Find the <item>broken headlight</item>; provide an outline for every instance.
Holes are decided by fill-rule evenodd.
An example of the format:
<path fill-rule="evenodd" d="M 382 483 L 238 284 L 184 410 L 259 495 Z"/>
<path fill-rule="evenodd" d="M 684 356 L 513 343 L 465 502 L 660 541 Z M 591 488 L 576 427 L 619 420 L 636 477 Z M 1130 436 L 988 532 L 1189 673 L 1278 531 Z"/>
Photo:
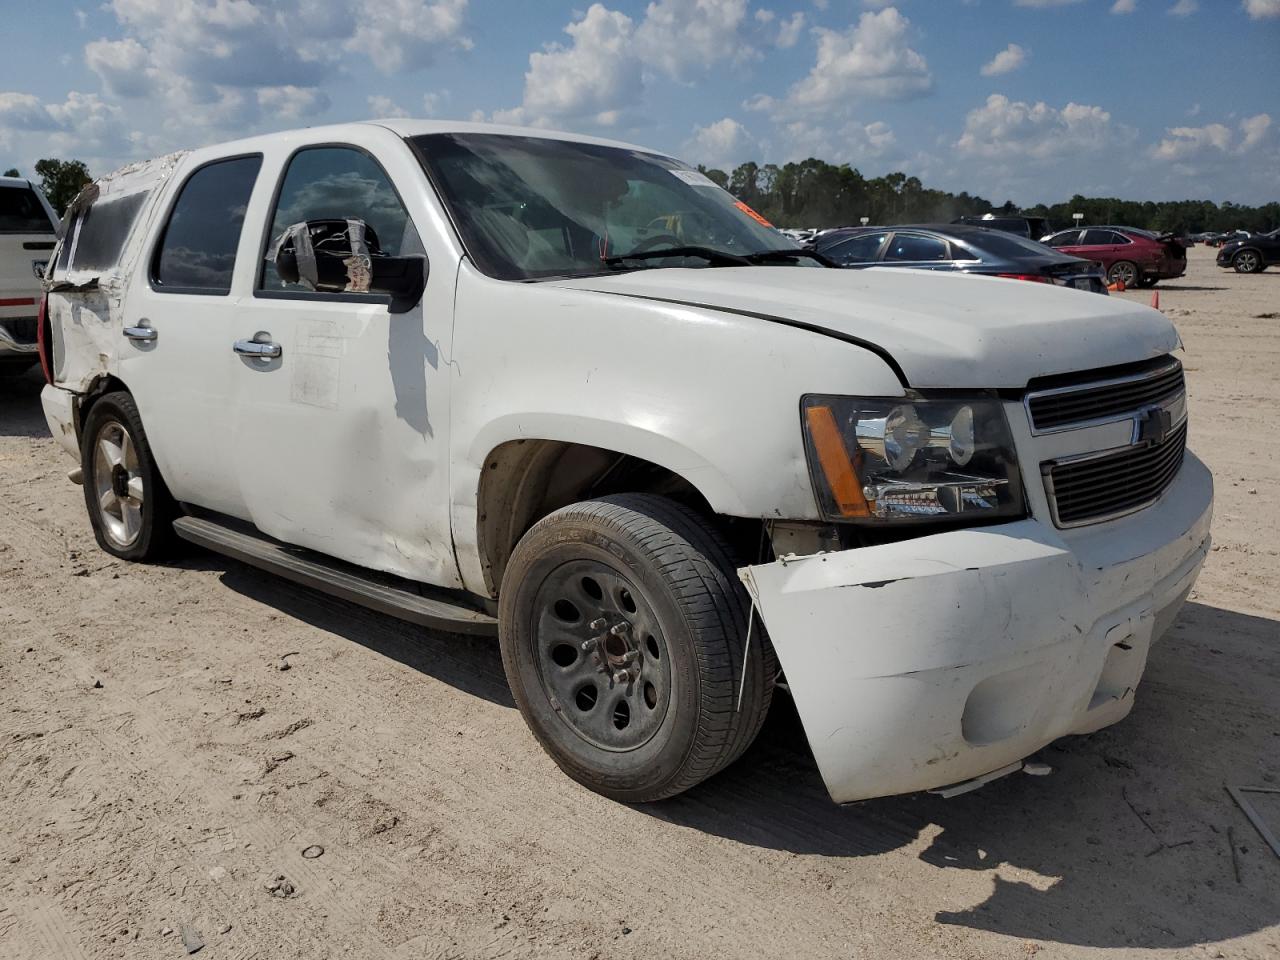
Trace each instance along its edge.
<path fill-rule="evenodd" d="M 1023 517 L 1025 508 L 1012 438 L 1002 405 L 995 399 L 866 398 L 805 395 L 801 405 L 807 457 L 817 499 L 825 519 L 862 522 L 934 521 L 952 519 L 976 520 Z"/>

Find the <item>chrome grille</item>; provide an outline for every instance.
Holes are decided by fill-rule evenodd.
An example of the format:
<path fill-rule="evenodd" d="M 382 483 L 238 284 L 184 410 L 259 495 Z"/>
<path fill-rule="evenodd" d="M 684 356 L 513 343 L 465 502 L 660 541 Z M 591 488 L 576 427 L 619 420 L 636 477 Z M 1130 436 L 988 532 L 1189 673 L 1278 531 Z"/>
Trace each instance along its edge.
<path fill-rule="evenodd" d="M 1182 366 L 1176 359 L 1165 358 L 1154 365 L 1145 365 L 1145 369 L 1104 379 L 1095 371 L 1087 383 L 1038 388 L 1034 380 L 1030 387 L 1026 403 L 1033 427 L 1038 432 L 1070 428 L 1089 423 L 1125 418 L 1145 407 L 1161 403 L 1182 393 L 1185 389 Z"/>
<path fill-rule="evenodd" d="M 1160 442 L 1044 464 L 1046 489 L 1056 525 L 1065 527 L 1097 522 L 1138 510 L 1155 501 L 1172 482 L 1183 462 L 1186 440 L 1187 424 L 1184 420 Z"/>

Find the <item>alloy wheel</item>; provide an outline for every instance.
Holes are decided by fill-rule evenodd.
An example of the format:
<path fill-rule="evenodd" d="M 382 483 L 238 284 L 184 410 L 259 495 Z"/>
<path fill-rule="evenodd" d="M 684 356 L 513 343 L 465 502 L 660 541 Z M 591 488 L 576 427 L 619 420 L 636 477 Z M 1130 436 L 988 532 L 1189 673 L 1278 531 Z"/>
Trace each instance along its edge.
<path fill-rule="evenodd" d="M 1237 255 L 1235 261 L 1235 265 L 1239 271 L 1249 273 L 1256 271 L 1258 263 L 1257 256 L 1251 251 L 1246 251 Z"/>
<path fill-rule="evenodd" d="M 116 420 L 107 420 L 99 429 L 94 445 L 92 479 L 102 530 L 115 546 L 125 550 L 137 541 L 143 529 L 143 507 L 146 493 L 139 465 L 136 447 L 126 427 Z"/>

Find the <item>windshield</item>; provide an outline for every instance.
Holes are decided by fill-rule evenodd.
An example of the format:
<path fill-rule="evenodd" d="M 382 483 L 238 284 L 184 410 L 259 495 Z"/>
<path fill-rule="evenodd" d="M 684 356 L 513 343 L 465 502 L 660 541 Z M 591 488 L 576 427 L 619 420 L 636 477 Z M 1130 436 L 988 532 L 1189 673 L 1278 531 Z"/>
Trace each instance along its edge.
<path fill-rule="evenodd" d="M 481 270 L 499 279 L 522 280 L 593 275 L 611 271 L 662 266 L 705 267 L 722 263 L 717 254 L 740 257 L 780 250 L 799 250 L 798 245 L 700 173 L 666 157 L 630 149 L 534 137 L 461 133 L 428 135 L 411 138 L 443 198 L 469 252 Z M 660 257 L 661 250 L 687 248 L 680 256 Z"/>

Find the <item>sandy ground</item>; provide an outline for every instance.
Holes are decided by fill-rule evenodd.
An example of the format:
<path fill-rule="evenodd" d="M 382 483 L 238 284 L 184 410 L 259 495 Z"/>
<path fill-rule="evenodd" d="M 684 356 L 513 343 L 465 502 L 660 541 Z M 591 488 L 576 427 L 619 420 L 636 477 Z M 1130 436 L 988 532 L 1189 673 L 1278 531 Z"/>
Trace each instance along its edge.
<path fill-rule="evenodd" d="M 1115 728 L 1045 751 L 1056 772 L 1046 779 L 1017 775 L 952 801 L 917 795 L 840 808 L 828 802 L 790 705 L 781 695 L 760 741 L 738 765 L 682 798 L 640 809 L 617 805 L 576 787 L 536 747 L 507 694 L 496 644 L 420 632 L 208 554 L 156 568 L 117 563 L 95 549 L 68 460 L 46 434 L 35 376 L 0 386 L 0 958 L 181 957 L 183 924 L 198 932 L 208 958 L 783 957 L 1280 956 L 1280 865 L 1229 799 L 1223 784 L 1280 784 L 1280 500 L 1277 383 L 1280 373 L 1280 269 L 1245 278 L 1216 270 L 1211 252 L 1197 247 L 1188 277 L 1160 288 L 1165 311 L 1179 323 L 1188 351 L 1193 445 L 1219 478 L 1215 550 L 1192 601 L 1154 654 L 1133 715 Z M 295 888 L 287 898 L 265 889 L 280 874 Z M 1236 838 L 1237 881 L 1228 836 Z"/>

